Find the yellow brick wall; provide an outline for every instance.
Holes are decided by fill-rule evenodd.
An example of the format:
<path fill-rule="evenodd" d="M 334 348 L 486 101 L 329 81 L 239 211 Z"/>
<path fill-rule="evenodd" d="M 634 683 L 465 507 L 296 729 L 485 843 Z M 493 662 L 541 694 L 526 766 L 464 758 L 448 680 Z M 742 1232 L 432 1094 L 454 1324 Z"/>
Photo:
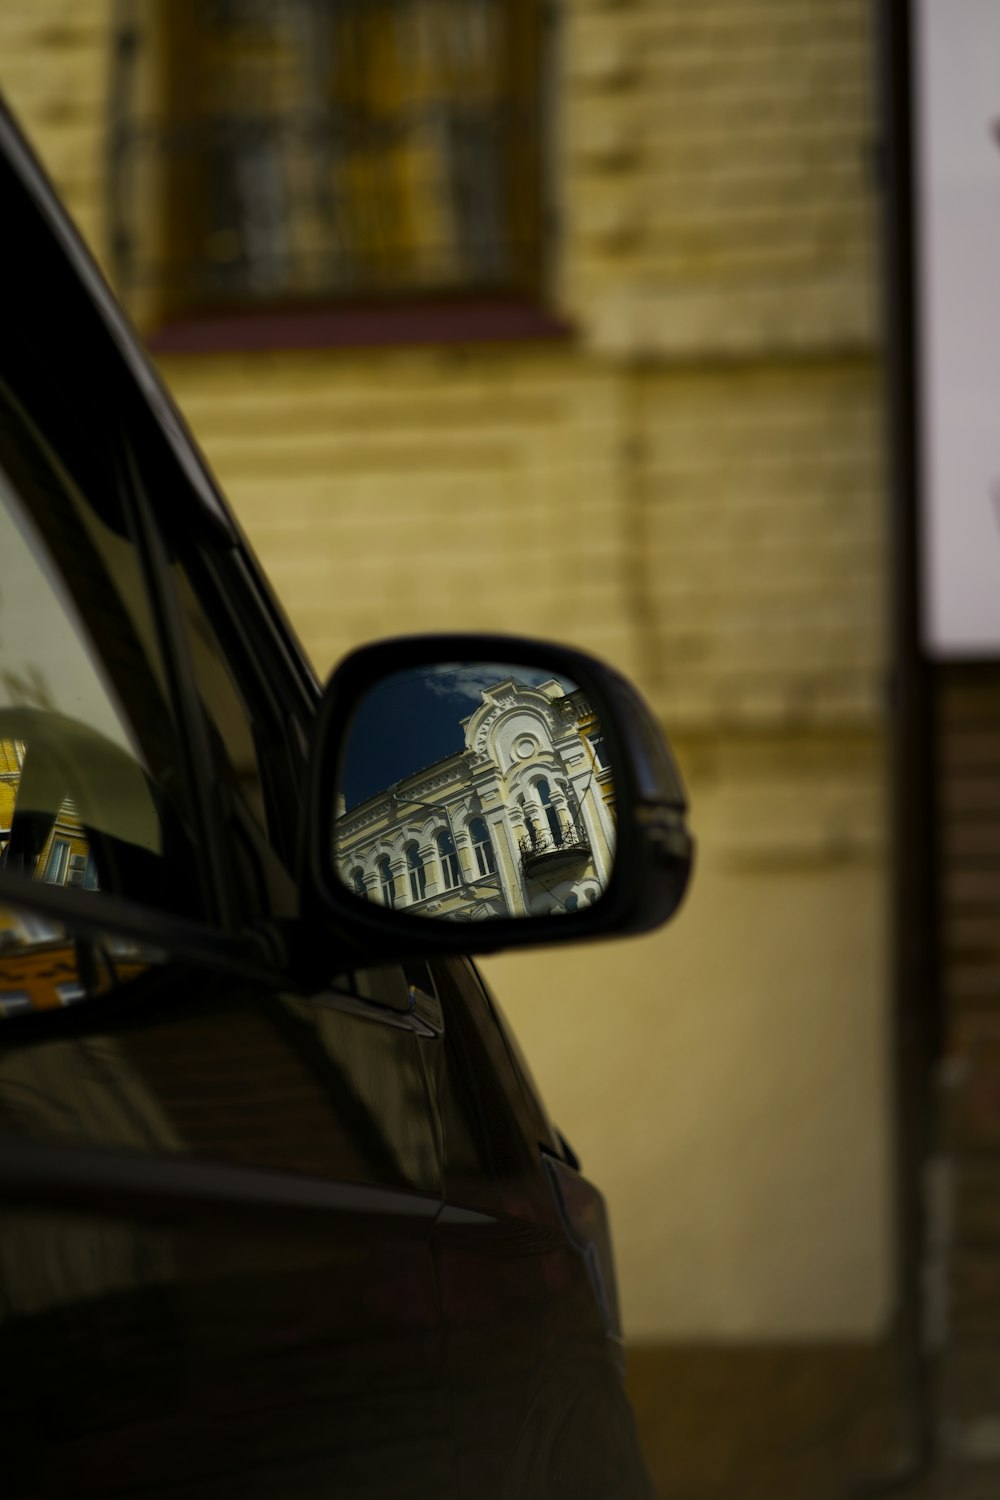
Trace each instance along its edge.
<path fill-rule="evenodd" d="M 611 351 L 695 357 L 867 346 L 872 334 L 871 54 L 870 9 L 862 0 L 678 0 L 571 0 L 563 6 L 562 202 L 565 235 L 559 288 L 567 307 L 579 316 L 590 344 Z"/>
<path fill-rule="evenodd" d="M 104 195 L 106 176 L 104 137 L 108 114 L 111 0 L 10 0 L 0 7 L 0 85 L 7 102 L 26 127 L 32 143 L 92 249 L 103 260 L 107 251 Z"/>
<path fill-rule="evenodd" d="M 678 731 L 766 726 L 874 725 L 880 712 L 884 596 L 878 371 L 861 359 L 634 372 L 575 351 L 534 352 L 459 351 L 173 357 L 165 367 L 183 407 L 322 668 L 362 637 L 455 623 L 569 636 L 639 675 L 654 704 Z"/>
<path fill-rule="evenodd" d="M 475 628 L 530 630 L 574 638 L 630 666 L 632 645 L 624 608 L 629 582 L 615 496 L 621 486 L 618 382 L 613 372 L 590 367 L 573 353 L 407 352 L 332 355 L 326 352 L 225 358 L 172 358 L 166 370 L 224 485 L 322 669 L 361 638 L 407 630 L 446 628 L 465 618 Z"/>
<path fill-rule="evenodd" d="M 608 657 L 635 677 L 674 736 L 692 796 L 700 864 L 688 906 L 667 931 L 629 944 L 494 959 L 487 965 L 557 1118 L 611 1201 L 627 1330 L 634 1337 L 844 1337 L 882 1332 L 891 1305 L 883 732 L 886 582 L 872 163 L 872 48 L 868 6 L 853 0 L 568 0 L 560 7 L 555 124 L 558 224 L 551 299 L 577 331 L 560 346 L 198 356 L 164 360 L 164 371 L 320 669 L 366 638 L 403 630 L 483 627 L 563 637 Z M 103 139 L 110 57 L 108 0 L 36 0 L 0 9 L 0 81 L 101 258 L 106 256 Z"/>

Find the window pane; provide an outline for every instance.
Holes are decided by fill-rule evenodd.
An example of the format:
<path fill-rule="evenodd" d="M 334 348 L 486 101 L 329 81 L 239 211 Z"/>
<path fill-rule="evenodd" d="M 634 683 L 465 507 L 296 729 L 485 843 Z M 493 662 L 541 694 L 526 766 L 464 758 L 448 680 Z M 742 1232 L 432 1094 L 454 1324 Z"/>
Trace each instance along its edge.
<path fill-rule="evenodd" d="M 602 770 L 608 768 L 609 762 L 606 744 L 603 734 L 594 733 L 587 736 L 588 742 L 593 752 L 597 766 Z"/>
<path fill-rule="evenodd" d="M 542 205 L 542 7 L 533 0 L 234 0 L 209 5 L 192 0 L 162 0 L 162 4 L 127 4 L 122 17 L 129 44 L 115 47 L 113 233 L 118 283 L 139 292 L 158 285 L 162 302 L 185 309 L 308 298 L 323 299 L 465 289 L 537 292 L 540 282 Z"/>
<path fill-rule="evenodd" d="M 418 901 L 424 898 L 426 891 L 426 875 L 423 860 L 418 847 L 415 843 L 407 846 L 406 853 L 409 875 L 410 894 L 413 901 Z"/>
<path fill-rule="evenodd" d="M 0 381 L 0 635 L 4 661 L 0 676 L 0 862 L 28 878 L 105 889 L 181 911 L 198 902 L 194 863 L 184 830 L 183 783 L 140 566 L 121 519 L 119 497 L 112 487 L 84 496 L 10 391 Z"/>
<path fill-rule="evenodd" d="M 472 820 L 469 826 L 475 855 L 478 874 L 482 877 L 495 873 L 496 867 L 495 855 L 486 824 L 484 819 L 477 817 Z"/>
<path fill-rule="evenodd" d="M 234 680 L 225 655 L 183 568 L 177 564 L 173 573 L 200 698 L 211 728 L 210 743 L 219 776 L 236 787 L 261 827 L 266 829 L 267 823 L 261 774 L 250 715 Z"/>
<path fill-rule="evenodd" d="M 460 874 L 458 858 L 452 838 L 449 833 L 443 832 L 438 835 L 437 841 L 441 861 L 444 889 L 450 889 L 457 887 L 460 883 Z"/>

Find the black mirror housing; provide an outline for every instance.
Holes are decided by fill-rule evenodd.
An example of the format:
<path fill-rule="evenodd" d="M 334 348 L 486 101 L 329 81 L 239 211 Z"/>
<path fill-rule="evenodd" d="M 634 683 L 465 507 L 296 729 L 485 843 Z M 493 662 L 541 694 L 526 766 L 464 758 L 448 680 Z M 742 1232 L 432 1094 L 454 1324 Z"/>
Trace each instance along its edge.
<path fill-rule="evenodd" d="M 328 927 L 350 948 L 377 948 L 379 954 L 486 953 L 509 948 L 647 931 L 667 921 L 678 908 L 690 878 L 694 843 L 686 827 L 687 799 L 672 753 L 646 704 L 625 677 L 586 654 L 564 646 L 504 635 L 453 634 L 390 638 L 355 650 L 335 669 L 324 692 L 310 755 L 304 833 L 303 915 Z M 476 870 L 464 824 L 485 829 L 485 814 L 500 811 L 481 799 L 487 721 L 513 720 L 519 705 L 523 714 L 577 728 L 577 739 L 558 728 L 579 766 L 599 739 L 602 800 L 596 802 L 598 761 L 573 782 L 553 744 L 537 745 L 530 734 L 504 741 L 505 783 L 528 788 L 533 744 L 541 774 L 534 777 L 535 801 L 518 794 L 500 863 L 506 860 L 505 902 L 496 852 Z M 594 851 L 586 906 L 558 895 L 566 869 L 588 857 L 599 815 L 611 833 L 604 860 Z M 451 731 L 460 726 L 467 738 L 447 759 L 430 754 L 427 721 L 439 699 L 451 695 Z M 406 854 L 399 824 L 423 824 L 426 851 L 436 853 L 429 831 L 434 824 L 445 870 L 438 885 L 426 886 L 420 853 Z M 429 788 L 465 774 L 462 809 L 449 812 Z M 376 875 L 364 876 L 357 850 L 364 825 L 381 829 L 380 862 L 373 851 L 376 834 L 368 834 L 366 865 L 385 869 L 380 892 Z M 513 864 L 532 904 L 511 894 Z M 398 774 L 409 753 L 414 775 Z M 427 686 L 434 696 L 413 696 Z M 398 890 L 410 904 L 396 905 Z"/>

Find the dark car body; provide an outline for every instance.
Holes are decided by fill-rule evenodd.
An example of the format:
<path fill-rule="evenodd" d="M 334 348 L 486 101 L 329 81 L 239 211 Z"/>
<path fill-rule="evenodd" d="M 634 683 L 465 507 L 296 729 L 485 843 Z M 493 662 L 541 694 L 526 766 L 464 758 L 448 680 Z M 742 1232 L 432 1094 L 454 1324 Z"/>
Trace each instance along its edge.
<path fill-rule="evenodd" d="M 142 858 L 110 833 L 101 843 L 101 890 L 86 890 L 88 858 L 63 841 L 82 888 L 19 895 L 15 867 L 33 833 L 24 817 L 8 831 L 0 888 L 10 942 L 0 947 L 0 1438 L 5 1496 L 281 1497 L 642 1496 L 651 1493 L 624 1390 L 616 1289 L 603 1202 L 548 1119 L 500 1013 L 470 960 L 428 940 L 414 957 L 400 940 L 350 937 L 350 904 L 303 948 L 303 818 L 322 691 L 169 400 L 7 116 L 0 115 L 0 176 L 8 262 L 0 343 L 0 452 L 38 513 L 38 534 L 70 613 L 103 653 L 110 696 L 127 698 L 157 787 L 158 844 Z M 72 777 L 89 752 L 57 703 L 21 677 L 0 714 L 0 742 L 52 739 L 77 805 L 91 794 Z M 109 749 L 103 776 L 119 788 L 128 778 Z"/>

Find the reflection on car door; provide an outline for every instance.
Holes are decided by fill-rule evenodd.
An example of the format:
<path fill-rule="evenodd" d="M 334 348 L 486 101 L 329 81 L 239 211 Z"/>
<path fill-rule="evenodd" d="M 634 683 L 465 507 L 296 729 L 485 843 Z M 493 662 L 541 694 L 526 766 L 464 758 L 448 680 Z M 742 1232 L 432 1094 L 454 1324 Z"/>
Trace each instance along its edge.
<path fill-rule="evenodd" d="M 10 1199 L 0 1229 L 0 1270 L 7 1294 L 0 1316 L 0 1362 L 19 1377 L 6 1391 L 0 1421 L 7 1495 L 146 1494 L 153 1475 L 158 1497 L 283 1496 L 421 1497 L 454 1493 L 450 1424 L 440 1378 L 438 1318 L 430 1249 L 431 1225 L 441 1205 L 439 1155 L 424 1085 L 421 1036 L 392 998 L 407 991 L 405 976 L 390 971 L 375 1002 L 332 990 L 313 998 L 274 996 L 200 975 L 150 971 L 110 999 L 21 1024 L 0 1061 L 0 1186 Z"/>

